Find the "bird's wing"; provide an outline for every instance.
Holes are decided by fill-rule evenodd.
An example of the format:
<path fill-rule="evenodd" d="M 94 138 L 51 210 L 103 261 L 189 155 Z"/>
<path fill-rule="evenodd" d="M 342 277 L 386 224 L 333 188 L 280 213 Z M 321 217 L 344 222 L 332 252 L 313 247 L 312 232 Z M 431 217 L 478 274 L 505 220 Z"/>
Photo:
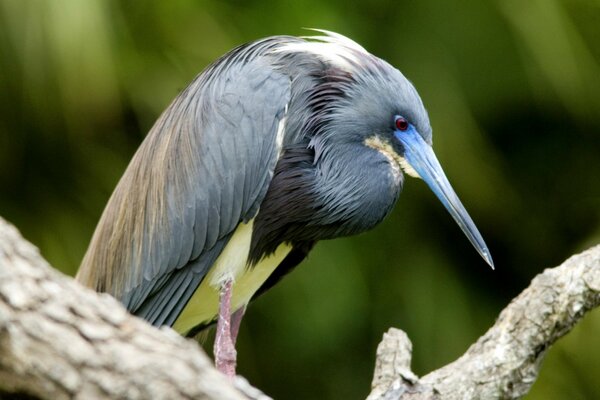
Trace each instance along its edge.
<path fill-rule="evenodd" d="M 97 290 L 110 292 L 121 300 L 129 310 L 157 325 L 172 324 L 204 277 L 239 223 L 253 218 L 268 188 L 281 146 L 285 116 L 290 95 L 290 78 L 273 69 L 263 55 L 274 43 L 263 41 L 234 50 L 197 77 L 174 101 L 159 119 L 135 155 L 107 205 L 78 275 L 79 280 Z"/>

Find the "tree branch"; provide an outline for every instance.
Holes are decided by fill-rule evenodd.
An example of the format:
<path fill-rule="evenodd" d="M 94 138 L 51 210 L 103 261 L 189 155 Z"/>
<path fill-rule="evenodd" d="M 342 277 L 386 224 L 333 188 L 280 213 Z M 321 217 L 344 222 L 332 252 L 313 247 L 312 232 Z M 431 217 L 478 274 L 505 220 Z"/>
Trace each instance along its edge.
<path fill-rule="evenodd" d="M 211 362 L 197 344 L 180 336 L 169 328 L 157 329 L 130 315 L 112 296 L 98 294 L 81 286 L 73 280 L 52 269 L 40 256 L 37 249 L 23 239 L 16 229 L 0 218 L 0 398 L 10 395 L 25 395 L 31 398 L 50 399 L 92 398 L 97 399 L 248 399 L 230 384 L 226 377 L 215 370 Z M 254 398 L 262 398 L 255 390 L 250 392 Z M 243 388 L 243 380 L 237 383 Z"/>
<path fill-rule="evenodd" d="M 457 360 L 419 379 L 410 370 L 412 346 L 404 332 L 393 328 L 386 333 L 378 348 L 373 388 L 368 400 L 387 399 L 492 399 L 496 398 L 511 399 L 519 398 L 527 393 L 537 378 L 543 357 L 553 343 L 572 329 L 585 313 L 600 305 L 600 245 L 568 259 L 559 267 L 548 269 L 533 279 L 532 283 L 502 311 L 495 324 Z"/>
<path fill-rule="evenodd" d="M 19 394 L 41 399 L 96 398 L 159 399 L 268 399 L 241 378 L 233 385 L 212 367 L 212 363 L 197 344 L 181 337 L 169 328 L 157 329 L 131 315 L 112 297 L 92 292 L 51 268 L 40 256 L 37 250 L 20 236 L 16 229 L 0 218 L 0 396 Z M 390 329 L 379 346 L 372 392 L 368 400 L 391 399 L 433 399 L 517 398 L 527 393 L 537 376 L 543 356 L 549 347 L 575 325 L 585 313 L 600 304 L 600 246 L 596 246 L 537 276 L 528 288 L 509 304 L 492 328 L 483 336 L 458 360 L 419 379 L 410 369 L 412 346 L 407 336 L 400 330 Z"/>

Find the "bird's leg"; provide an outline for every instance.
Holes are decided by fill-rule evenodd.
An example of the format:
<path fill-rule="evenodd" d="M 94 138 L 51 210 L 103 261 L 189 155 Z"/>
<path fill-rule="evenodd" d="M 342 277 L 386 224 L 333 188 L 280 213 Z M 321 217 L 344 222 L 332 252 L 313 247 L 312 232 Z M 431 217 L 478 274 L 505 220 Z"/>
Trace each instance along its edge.
<path fill-rule="evenodd" d="M 246 307 L 247 306 L 243 306 L 237 310 L 232 314 L 231 321 L 231 337 L 233 345 L 234 345 L 235 347 L 241 321 L 245 313 Z"/>
<path fill-rule="evenodd" d="M 217 369 L 226 375 L 231 379 L 235 377 L 236 361 L 237 353 L 232 339 L 231 322 L 232 318 L 231 309 L 232 285 L 232 280 L 228 279 L 224 283 L 220 290 L 219 305 L 219 311 L 214 349 L 215 363 Z"/>

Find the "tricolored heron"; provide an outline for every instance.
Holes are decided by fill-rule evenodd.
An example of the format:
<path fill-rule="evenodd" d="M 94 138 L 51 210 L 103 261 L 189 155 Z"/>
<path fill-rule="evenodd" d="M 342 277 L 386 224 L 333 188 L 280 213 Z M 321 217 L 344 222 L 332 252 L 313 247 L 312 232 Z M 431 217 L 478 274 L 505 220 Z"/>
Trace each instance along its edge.
<path fill-rule="evenodd" d="M 493 267 L 491 256 L 482 238 L 446 178 L 432 150 L 432 131 L 426 110 L 415 88 L 398 70 L 344 36 L 321 30 L 322 36 L 307 38 L 279 36 L 264 39 L 233 49 L 206 69 L 177 97 L 157 121 L 131 161 L 105 209 L 76 278 L 89 287 L 114 295 L 134 314 L 157 326 L 168 325 L 190 337 L 216 321 L 215 360 L 218 368 L 230 376 L 235 373 L 235 342 L 240 322 L 248 302 L 271 287 L 306 257 L 316 241 L 361 233 L 374 227 L 391 211 L 402 189 L 405 174 L 423 179 L 436 194 L 482 257 Z"/>

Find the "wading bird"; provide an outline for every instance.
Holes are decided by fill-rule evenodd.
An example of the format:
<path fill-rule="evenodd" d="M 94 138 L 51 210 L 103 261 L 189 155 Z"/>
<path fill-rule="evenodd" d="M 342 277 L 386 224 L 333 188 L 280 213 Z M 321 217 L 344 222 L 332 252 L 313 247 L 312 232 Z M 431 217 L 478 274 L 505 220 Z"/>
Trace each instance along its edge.
<path fill-rule="evenodd" d="M 422 178 L 438 197 L 484 259 L 493 267 L 492 259 L 484 241 L 447 180 L 432 150 L 432 131 L 425 107 L 413 85 L 396 69 L 344 36 L 323 30 L 321 36 L 306 38 L 276 36 L 243 45 L 221 57 L 193 80 L 160 117 L 139 148 L 107 204 L 76 278 L 95 290 L 112 294 L 131 312 L 157 326 L 167 325 L 190 337 L 217 321 L 215 360 L 217 368 L 232 377 L 235 373 L 236 352 L 235 345 L 239 324 L 249 302 L 269 288 L 303 260 L 317 241 L 356 234 L 373 228 L 392 210 L 403 186 L 404 174 Z"/>

